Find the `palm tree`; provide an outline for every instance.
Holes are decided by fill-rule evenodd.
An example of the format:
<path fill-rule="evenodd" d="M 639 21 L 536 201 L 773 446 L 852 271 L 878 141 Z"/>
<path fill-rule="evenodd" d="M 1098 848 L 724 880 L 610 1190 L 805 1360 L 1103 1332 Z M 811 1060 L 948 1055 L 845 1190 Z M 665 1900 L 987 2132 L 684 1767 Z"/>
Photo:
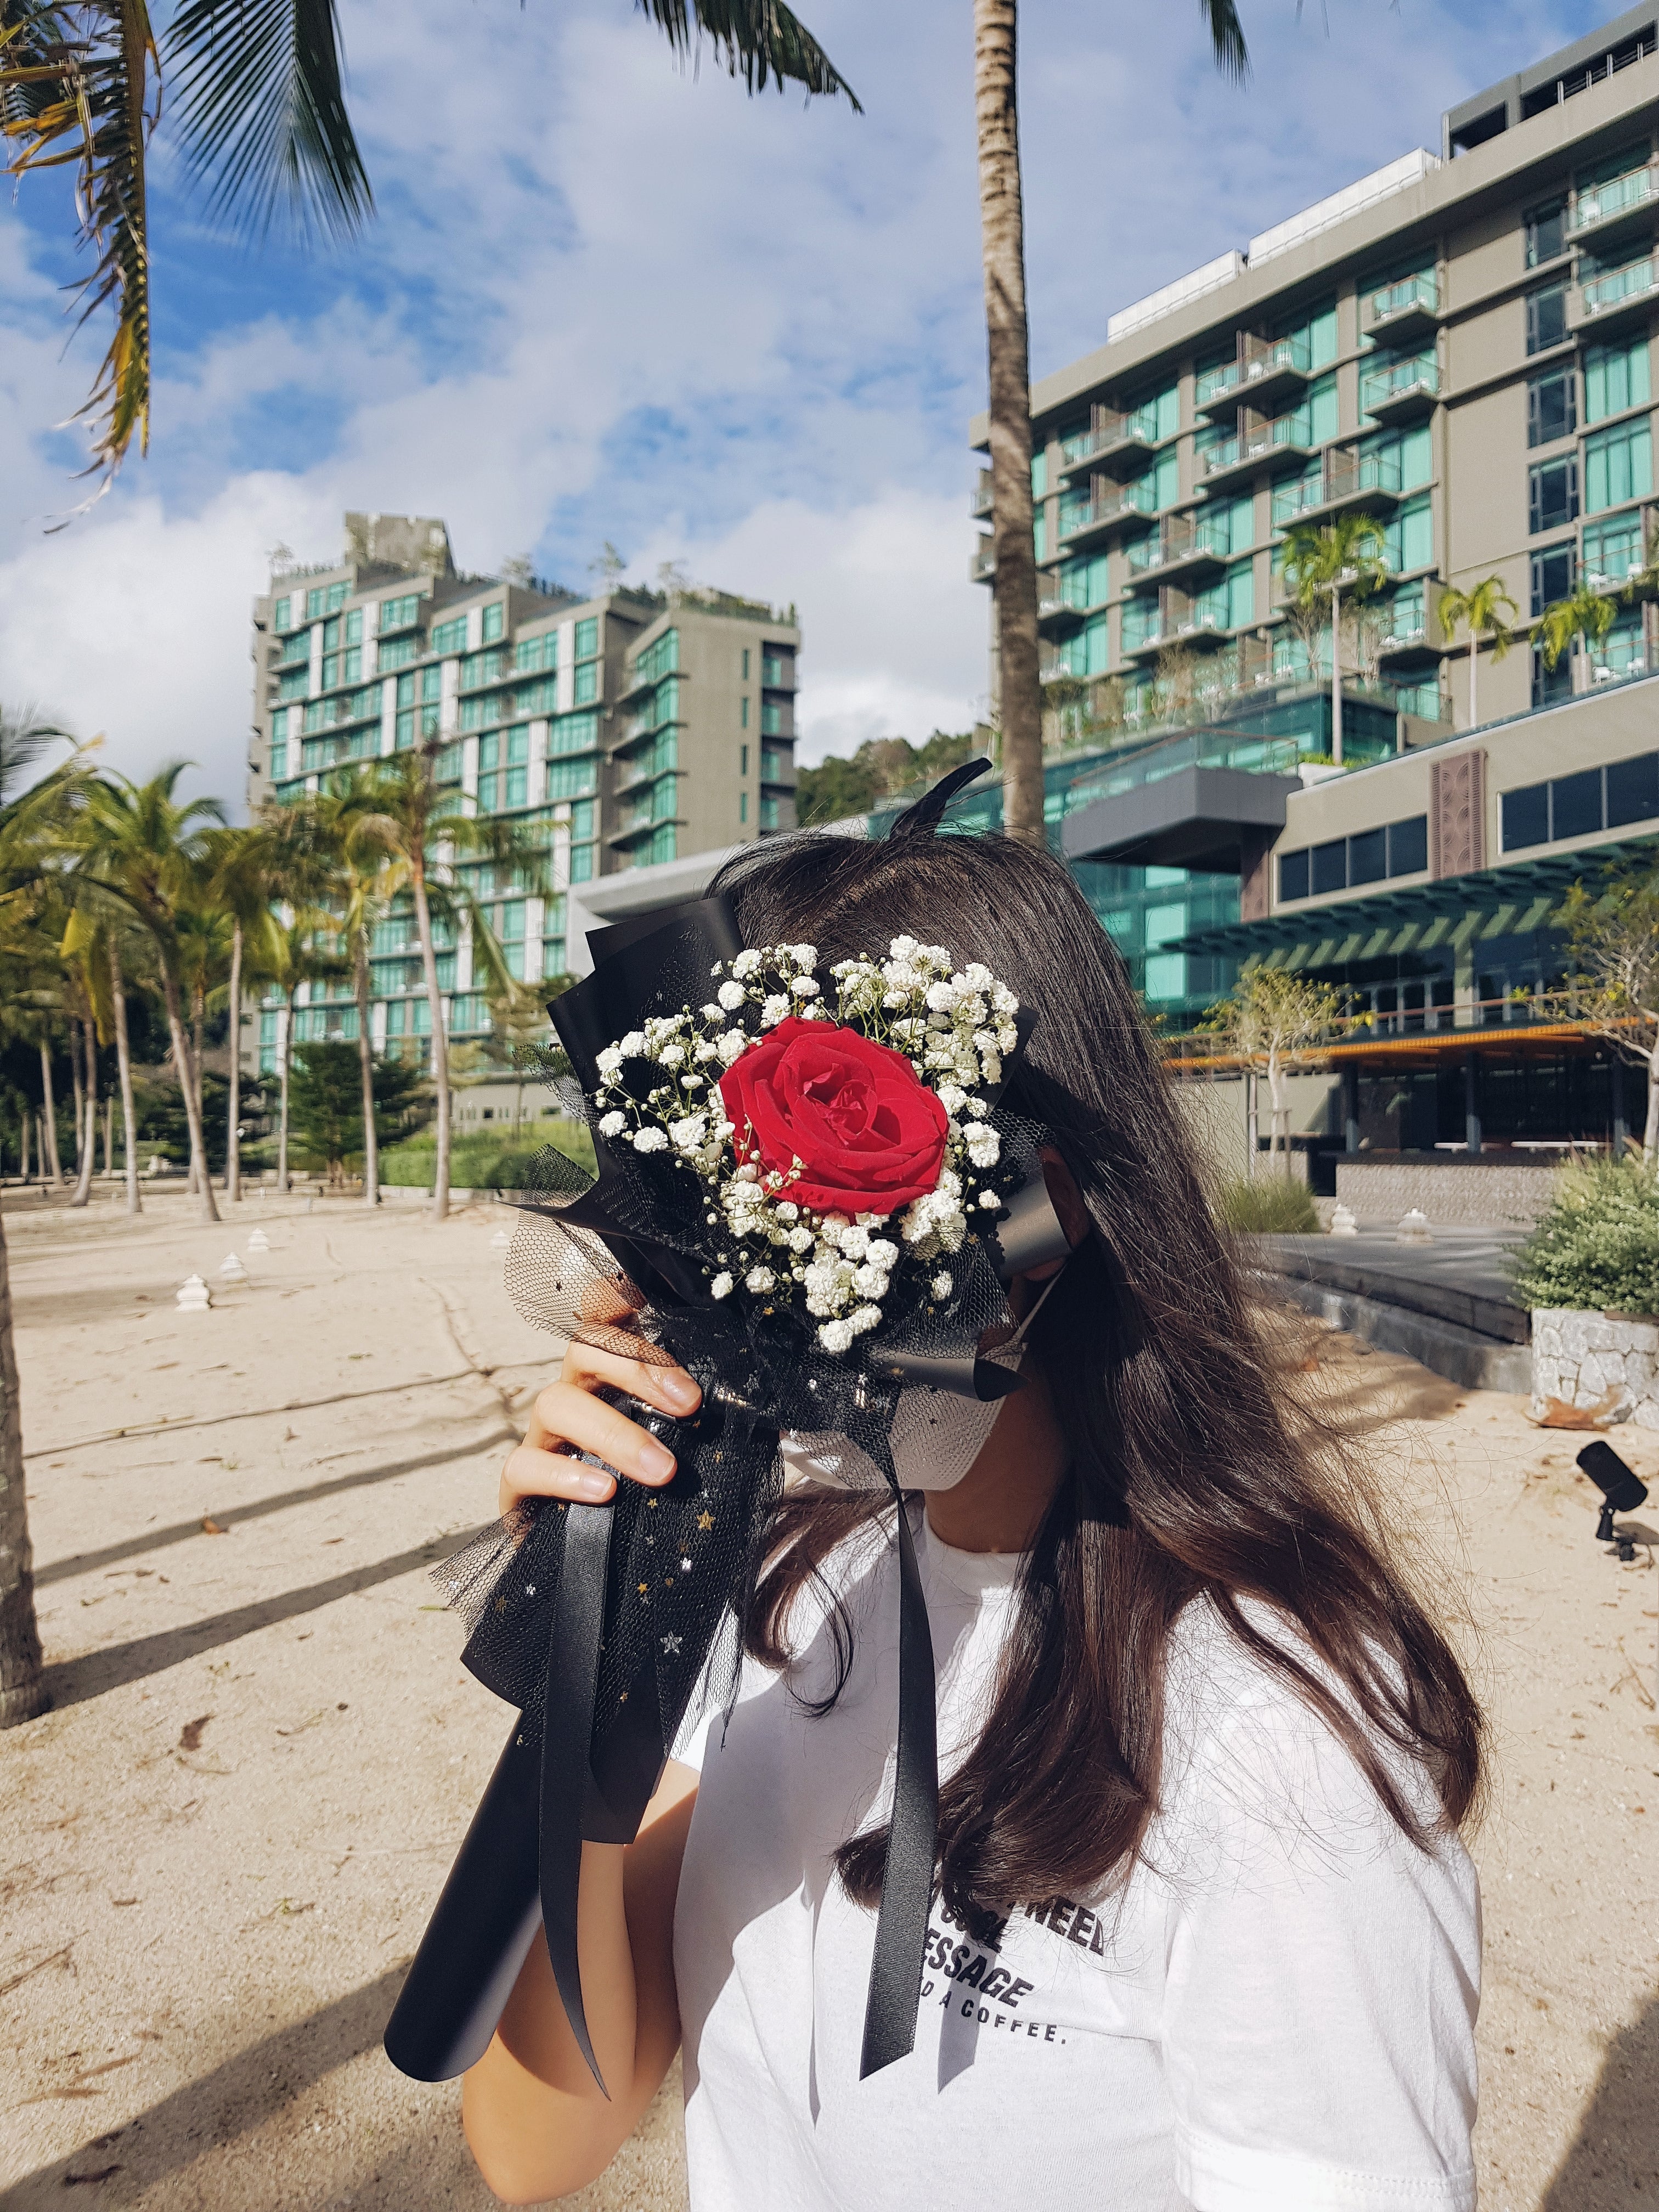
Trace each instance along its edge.
<path fill-rule="evenodd" d="M 276 1191 L 283 1195 L 289 1190 L 289 1103 L 298 993 L 302 984 L 335 979 L 349 972 L 349 963 L 341 958 L 325 940 L 331 930 L 331 917 L 309 908 L 276 926 L 261 946 L 257 962 L 250 963 L 283 996 L 284 1010 L 278 1048 L 279 1110 Z"/>
<path fill-rule="evenodd" d="M 27 1525 L 18 1372 L 15 1360 L 3 1226 L 0 1224 L 0 1727 L 8 1727 L 36 1717 L 47 1703 L 41 1678 L 42 1655 L 34 1610 L 31 1546 Z"/>
<path fill-rule="evenodd" d="M 82 414 L 93 421 L 93 466 L 109 483 L 136 433 L 148 447 L 152 297 L 145 168 L 149 138 L 165 100 L 185 181 L 202 192 L 209 217 L 255 241 L 283 227 L 301 240 L 349 238 L 373 211 L 373 194 L 345 105 L 336 0 L 183 0 L 158 42 L 143 0 L 0 0 L 0 96 L 11 175 L 69 164 L 76 174 L 77 243 L 93 257 L 82 289 L 88 314 L 109 304 L 115 331 Z M 812 37 L 781 0 L 637 0 L 678 53 L 690 52 L 704 39 L 750 92 L 793 81 L 811 94 L 853 95 Z"/>
<path fill-rule="evenodd" d="M 1592 645 L 1600 641 L 1612 628 L 1617 614 L 1613 598 L 1598 592 L 1582 580 L 1570 595 L 1547 606 L 1539 622 L 1536 636 L 1547 665 L 1553 671 L 1564 653 L 1571 653 L 1577 641 L 1586 660 Z"/>
<path fill-rule="evenodd" d="M 994 596 L 998 649 L 1005 827 L 1012 836 L 1040 846 L 1044 841 L 1042 706 L 1035 558 L 1030 379 L 1017 87 L 1018 0 L 974 0 L 975 95 L 984 292 L 986 303 L 994 564 Z M 1249 67 L 1246 43 L 1233 0 L 1198 0 L 1217 65 L 1228 78 L 1241 79 Z"/>
<path fill-rule="evenodd" d="M 438 978 L 434 920 L 471 926 L 474 967 L 481 963 L 494 986 L 507 996 L 516 988 L 499 944 L 470 884 L 447 865 L 452 859 L 470 855 L 491 860 L 498 872 L 518 875 L 528 890 L 541 889 L 544 863 L 540 848 L 510 823 L 462 812 L 459 795 L 436 781 L 441 742 L 431 742 L 373 764 L 365 781 L 374 810 L 361 817 L 358 833 L 368 848 L 383 851 L 394 879 L 406 885 L 415 912 L 429 1018 L 437 1131 L 432 1214 L 441 1221 L 448 1212 L 451 1123 L 448 1066 L 443 994 Z"/>
<path fill-rule="evenodd" d="M 1343 757 L 1341 672 L 1341 604 L 1344 592 L 1355 600 L 1370 596 L 1386 579 L 1389 572 L 1382 553 L 1386 541 L 1382 525 L 1368 514 L 1344 514 L 1328 524 L 1297 523 L 1285 533 L 1282 570 L 1298 605 L 1307 613 L 1329 601 L 1332 643 L 1332 760 L 1340 765 Z"/>
<path fill-rule="evenodd" d="M 122 1106 L 125 1146 L 126 1206 L 130 1216 L 143 1212 L 137 1171 L 136 1125 L 125 981 L 120 947 L 123 917 L 112 915 L 107 939 L 112 1014 L 117 1048 L 118 1079 Z"/>
<path fill-rule="evenodd" d="M 155 947 L 176 1069 L 184 1098 L 194 1178 L 203 1221 L 218 1220 L 203 1131 L 198 1077 L 185 1024 L 185 938 L 189 915 L 201 907 L 210 864 L 210 824 L 223 824 L 218 801 L 202 798 L 182 803 L 173 796 L 187 763 L 173 763 L 141 787 L 118 775 L 88 779 L 85 807 L 76 824 L 77 872 L 86 883 L 125 909 L 147 932 Z"/>
<path fill-rule="evenodd" d="M 379 1205 L 378 1141 L 374 1097 L 374 1048 L 370 1018 L 368 955 L 373 931 L 409 880 L 407 865 L 389 852 L 375 818 L 381 802 L 374 771 L 354 766 L 337 771 L 299 813 L 310 815 L 333 872 L 331 904 L 338 910 L 340 938 L 349 951 L 356 1008 L 364 1138 L 363 1200 L 370 1207 Z"/>
<path fill-rule="evenodd" d="M 1494 662 L 1505 657 L 1513 641 L 1510 624 L 1520 613 L 1517 606 L 1500 576 L 1492 574 L 1466 590 L 1452 586 L 1443 592 L 1439 605 L 1439 616 L 1446 641 L 1450 642 L 1460 628 L 1467 626 L 1470 639 L 1469 671 L 1469 727 L 1478 726 L 1477 675 L 1481 635 L 1491 637 Z"/>
<path fill-rule="evenodd" d="M 250 962 L 268 972 L 275 950 L 277 926 L 273 909 L 277 902 L 302 904 L 316 871 L 306 867 L 291 819 L 281 815 L 246 827 L 210 833 L 212 872 L 208 895 L 210 904 L 230 918 L 228 986 L 229 1039 L 226 1182 L 227 1201 L 240 1202 L 241 1013 L 246 970 Z"/>

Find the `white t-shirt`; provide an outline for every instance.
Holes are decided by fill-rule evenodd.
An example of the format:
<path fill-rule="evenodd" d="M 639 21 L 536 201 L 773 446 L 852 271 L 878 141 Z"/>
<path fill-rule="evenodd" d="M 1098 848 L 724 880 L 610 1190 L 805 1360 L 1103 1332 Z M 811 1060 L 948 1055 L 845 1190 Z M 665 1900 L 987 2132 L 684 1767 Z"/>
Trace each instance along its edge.
<path fill-rule="evenodd" d="M 1329 1730 L 1237 1644 L 1207 1601 L 1188 1607 L 1170 1648 L 1163 1809 L 1128 1884 L 1108 1897 L 1034 1900 L 974 1935 L 933 1907 L 915 2051 L 866 2081 L 858 2069 L 875 1913 L 850 1901 L 832 1871 L 831 1851 L 890 1805 L 896 1708 L 897 1559 L 890 1534 L 866 1532 L 828 1563 L 827 1579 L 846 1592 L 856 1632 L 853 1674 L 832 1711 L 813 1719 L 780 1676 L 750 1665 L 724 1739 L 719 1715 L 684 1756 L 702 1771 L 678 1893 L 674 1950 L 684 2035 L 688 2159 L 692 2212 L 925 2212 L 945 2207 L 1127 2212 L 1471 2212 L 1480 1930 L 1475 1872 L 1455 1839 L 1425 1856 L 1403 1838 Z M 983 1725 L 1019 1560 L 959 1553 L 933 1539 L 913 1508 L 936 1657 L 941 1771 L 960 1760 Z M 821 1693 L 834 1678 L 821 1608 L 793 1678 L 802 1694 Z M 1429 1802 L 1425 1780 L 1401 1777 L 1415 1802 Z"/>

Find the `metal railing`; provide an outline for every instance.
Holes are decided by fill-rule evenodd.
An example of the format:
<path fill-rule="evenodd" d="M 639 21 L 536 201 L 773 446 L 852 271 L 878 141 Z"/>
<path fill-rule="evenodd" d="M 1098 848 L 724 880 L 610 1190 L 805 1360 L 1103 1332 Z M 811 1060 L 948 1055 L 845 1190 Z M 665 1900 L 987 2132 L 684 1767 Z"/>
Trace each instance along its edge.
<path fill-rule="evenodd" d="M 1626 301 L 1649 293 L 1654 288 L 1655 265 L 1651 257 L 1619 270 L 1590 279 L 1580 287 L 1580 313 L 1586 320 L 1612 310 Z"/>
<path fill-rule="evenodd" d="M 1577 193 L 1567 224 L 1568 235 L 1577 238 L 1618 216 L 1655 198 L 1655 173 L 1651 165 L 1645 165 L 1622 176 Z"/>
<path fill-rule="evenodd" d="M 1373 368 L 1362 376 L 1360 385 L 1360 406 L 1363 412 L 1372 413 L 1390 402 L 1417 393 L 1437 394 L 1438 388 L 1437 363 L 1431 355 Z"/>
<path fill-rule="evenodd" d="M 1408 314 L 1438 313 L 1438 286 L 1436 273 L 1425 270 L 1372 291 L 1364 301 L 1367 328 L 1376 329 Z"/>

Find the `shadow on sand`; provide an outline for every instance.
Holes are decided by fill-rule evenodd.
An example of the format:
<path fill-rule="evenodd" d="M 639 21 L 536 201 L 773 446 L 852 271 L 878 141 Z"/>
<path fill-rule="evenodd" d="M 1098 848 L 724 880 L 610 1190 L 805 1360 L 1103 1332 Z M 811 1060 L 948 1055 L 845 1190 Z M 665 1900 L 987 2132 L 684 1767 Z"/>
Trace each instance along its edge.
<path fill-rule="evenodd" d="M 1601 2074 L 1576 2138 L 1540 2199 L 1540 2212 L 1626 2212 L 1626 2208 L 1659 2204 L 1659 1996 L 1634 2021 L 1611 2039 Z M 1632 1941 L 1645 1942 L 1640 1914 L 1632 1919 Z"/>

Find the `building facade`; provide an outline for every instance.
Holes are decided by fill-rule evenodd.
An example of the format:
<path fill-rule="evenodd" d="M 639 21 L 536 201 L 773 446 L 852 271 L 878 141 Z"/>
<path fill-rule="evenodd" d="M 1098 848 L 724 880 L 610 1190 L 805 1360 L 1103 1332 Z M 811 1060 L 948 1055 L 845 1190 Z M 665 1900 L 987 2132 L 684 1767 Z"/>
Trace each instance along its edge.
<path fill-rule="evenodd" d="M 794 614 L 715 591 L 656 593 L 618 587 L 586 598 L 538 582 L 458 574 L 443 522 L 434 519 L 349 514 L 340 562 L 276 574 L 253 610 L 254 711 L 247 793 L 251 809 L 314 791 L 331 769 L 435 743 L 437 775 L 468 811 L 506 817 L 526 828 L 547 848 L 550 888 L 546 896 L 520 896 L 508 885 L 488 910 L 513 974 L 526 981 L 566 971 L 570 889 L 712 843 L 735 844 L 793 824 L 794 700 L 801 636 Z M 425 1054 L 429 1023 L 411 914 L 396 910 L 377 927 L 371 973 L 375 1044 Z M 439 963 L 450 1035 L 486 1036 L 490 1017 L 465 941 L 443 947 Z M 304 987 L 295 1041 L 356 1036 L 357 1018 L 347 984 Z M 267 1004 L 258 1018 L 258 1065 L 276 1065 L 281 1011 Z M 488 868 L 473 888 L 487 897 L 495 885 Z"/>
<path fill-rule="evenodd" d="M 1280 562 L 1285 530 L 1362 512 L 1377 522 L 1389 580 L 1344 629 L 1345 766 L 1430 745 L 1472 726 L 1469 635 L 1446 636 L 1438 608 L 1444 591 L 1498 577 L 1517 609 L 1520 633 L 1583 582 L 1608 602 L 1611 623 L 1550 665 L 1529 637 L 1503 657 L 1480 642 L 1473 721 L 1507 728 L 1584 693 L 1601 702 L 1659 665 L 1654 594 L 1631 583 L 1645 576 L 1654 520 L 1651 409 L 1659 78 L 1655 13 L 1640 9 L 1446 114 L 1439 153 L 1418 149 L 1109 318 L 1105 347 L 1033 387 L 1034 460 L 1044 678 L 1083 746 L 1140 747 L 1167 732 L 1224 728 L 1237 761 L 1259 740 L 1262 760 L 1319 765 L 1331 752 L 1331 637 L 1290 620 Z M 1153 1008 L 1176 1024 L 1192 1018 L 1228 972 L 1215 916 L 1238 892 L 1189 867 L 1121 868 L 1115 902 Z M 1570 723 L 1577 743 L 1601 727 L 1601 707 Z M 994 586 L 989 539 L 982 539 L 972 570 Z M 989 483 L 982 471 L 975 510 L 988 514 Z"/>

